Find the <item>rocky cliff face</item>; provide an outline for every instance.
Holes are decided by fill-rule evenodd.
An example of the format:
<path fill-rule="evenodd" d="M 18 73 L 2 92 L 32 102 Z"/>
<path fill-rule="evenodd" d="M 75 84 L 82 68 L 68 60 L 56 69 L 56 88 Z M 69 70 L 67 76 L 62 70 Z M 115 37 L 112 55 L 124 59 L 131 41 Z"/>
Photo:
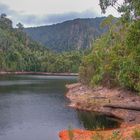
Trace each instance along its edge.
<path fill-rule="evenodd" d="M 101 18 L 87 19 L 77 19 L 53 25 L 48 26 L 36 27 L 30 28 L 26 28 L 25 31 L 31 38 L 42 43 L 44 45 L 55 51 L 59 51 L 60 52 L 64 51 L 79 50 L 83 50 L 87 48 L 90 48 L 93 41 L 103 33 L 105 32 L 105 28 L 104 30 L 100 28 L 100 24 L 103 20 L 106 17 L 99 17 Z"/>

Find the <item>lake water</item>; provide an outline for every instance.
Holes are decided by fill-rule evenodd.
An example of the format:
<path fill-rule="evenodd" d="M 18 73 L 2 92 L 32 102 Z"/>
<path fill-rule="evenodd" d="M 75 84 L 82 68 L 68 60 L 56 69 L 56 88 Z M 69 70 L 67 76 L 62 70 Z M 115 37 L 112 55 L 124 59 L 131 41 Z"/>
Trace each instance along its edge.
<path fill-rule="evenodd" d="M 0 140 L 59 140 L 58 134 L 60 130 L 67 129 L 70 127 L 75 128 L 81 128 L 92 129 L 95 123 L 97 118 L 95 114 L 94 115 L 86 112 L 78 112 L 74 110 L 67 107 L 68 101 L 65 97 L 66 89 L 65 84 L 73 83 L 77 81 L 77 77 L 69 76 L 54 76 L 20 75 L 14 76 L 0 76 Z M 113 122 L 109 119 L 105 117 L 99 119 L 99 125 L 102 119 L 105 126 L 114 126 Z"/>

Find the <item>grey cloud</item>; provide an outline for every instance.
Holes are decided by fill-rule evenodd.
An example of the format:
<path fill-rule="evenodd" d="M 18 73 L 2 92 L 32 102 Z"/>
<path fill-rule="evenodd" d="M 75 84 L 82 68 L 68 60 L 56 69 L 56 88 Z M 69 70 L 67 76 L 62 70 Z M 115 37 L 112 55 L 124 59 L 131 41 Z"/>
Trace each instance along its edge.
<path fill-rule="evenodd" d="M 92 18 L 98 16 L 97 14 L 91 11 L 85 11 L 80 13 L 74 12 L 69 13 L 54 15 L 48 15 L 50 16 L 46 17 L 46 20 L 43 20 L 50 23 L 55 23 L 64 21 L 73 19 L 78 18 Z"/>
<path fill-rule="evenodd" d="M 73 12 L 61 14 L 52 14 L 40 17 L 34 16 L 36 15 L 32 15 L 24 16 L 24 18 L 22 20 L 25 24 L 30 25 L 48 25 L 57 23 L 62 22 L 67 20 L 71 20 L 77 18 L 93 18 L 99 16 L 101 16 L 91 11 L 87 10 L 88 11 L 80 12 L 82 13 Z"/>
<path fill-rule="evenodd" d="M 32 15 L 27 15 L 22 13 L 18 13 L 15 11 L 11 9 L 6 5 L 0 3 L 0 13 L 6 13 L 12 20 L 14 24 L 15 27 L 16 23 L 20 22 L 24 24 L 26 26 L 33 26 L 48 25 L 57 23 L 62 22 L 67 20 L 71 20 L 77 18 L 93 18 L 99 16 L 98 14 L 90 10 L 85 11 L 80 13 L 76 12 L 65 13 L 59 14 L 52 14 L 40 16 Z"/>
<path fill-rule="evenodd" d="M 4 4 L 0 3 L 0 13 L 6 13 L 8 15 L 17 15 L 17 14 L 14 10 L 10 9 L 10 7 Z"/>
<path fill-rule="evenodd" d="M 19 16 L 20 18 L 20 15 L 15 11 L 11 9 L 10 8 L 9 6 L 4 4 L 0 3 L 0 14 L 5 13 L 7 16 L 9 18 L 13 21 L 14 27 L 18 21 L 17 20 Z"/>

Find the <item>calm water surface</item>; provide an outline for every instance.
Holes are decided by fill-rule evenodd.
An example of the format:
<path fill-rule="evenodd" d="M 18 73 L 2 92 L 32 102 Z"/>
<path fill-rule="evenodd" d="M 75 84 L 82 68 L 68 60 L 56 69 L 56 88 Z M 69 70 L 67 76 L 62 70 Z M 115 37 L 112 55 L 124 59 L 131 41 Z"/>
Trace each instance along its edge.
<path fill-rule="evenodd" d="M 24 75 L 18 76 L 0 76 L 0 140 L 58 140 L 58 132 L 62 130 L 62 129 L 66 129 L 70 127 L 77 128 L 87 128 L 91 129 L 95 122 L 96 117 L 90 114 L 83 112 L 77 112 L 74 110 L 67 107 L 68 102 L 65 96 L 66 91 L 65 84 L 76 82 L 77 78 L 72 76 L 68 77 L 64 76 L 58 77 L 60 76 L 42 76 Z M 104 121 L 107 122 L 106 118 Z"/>

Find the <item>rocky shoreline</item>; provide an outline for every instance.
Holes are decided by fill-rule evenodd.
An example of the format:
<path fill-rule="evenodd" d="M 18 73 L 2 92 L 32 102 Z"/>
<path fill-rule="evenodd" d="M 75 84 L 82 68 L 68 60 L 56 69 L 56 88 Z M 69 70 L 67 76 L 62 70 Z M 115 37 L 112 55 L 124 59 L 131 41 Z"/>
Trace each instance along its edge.
<path fill-rule="evenodd" d="M 121 88 L 109 89 L 105 87 L 100 87 L 93 89 L 90 88 L 80 83 L 75 83 L 77 84 L 65 85 L 68 89 L 66 96 L 70 101 L 70 104 L 67 106 L 80 110 L 89 111 L 101 113 L 101 114 L 116 118 L 122 121 L 121 124 L 120 128 L 111 130 L 109 131 L 100 131 L 103 135 L 107 133 L 111 133 L 115 130 L 124 131 L 124 129 L 126 134 L 126 129 L 128 129 L 131 131 L 138 127 L 140 131 L 140 96 L 139 96 L 135 93 L 131 91 L 125 90 Z M 90 135 L 98 131 L 94 131 L 78 130 L 77 134 L 77 131 L 73 130 L 74 135 L 78 135 L 77 137 L 83 134 L 83 136 L 87 138 L 86 140 L 90 140 Z M 68 136 L 67 138 L 65 137 L 69 135 L 68 134 L 68 130 L 66 131 L 67 130 L 60 132 L 59 137 L 60 135 L 61 140 L 69 140 Z M 75 140 L 84 140 L 81 138 L 79 138 Z"/>
<path fill-rule="evenodd" d="M 108 116 L 114 117 L 119 119 L 123 120 L 122 125 L 123 127 L 123 125 L 140 124 L 140 96 L 139 96 L 135 93 L 127 90 L 121 89 L 108 89 L 104 87 L 99 87 L 95 89 L 92 89 L 83 85 L 80 83 L 75 83 L 77 84 L 66 85 L 67 89 L 68 87 L 68 92 L 66 95 L 67 98 L 70 99 L 71 103 L 70 102 L 69 106 L 74 108 L 77 109 L 88 111 L 98 112 Z"/>

